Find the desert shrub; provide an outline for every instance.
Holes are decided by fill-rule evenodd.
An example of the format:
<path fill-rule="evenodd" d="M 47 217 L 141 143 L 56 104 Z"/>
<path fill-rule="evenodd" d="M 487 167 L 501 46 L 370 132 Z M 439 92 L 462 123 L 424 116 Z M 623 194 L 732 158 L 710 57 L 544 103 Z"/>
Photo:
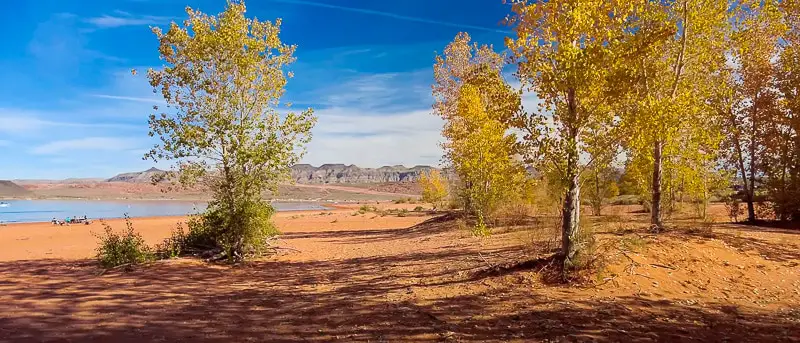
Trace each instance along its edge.
<path fill-rule="evenodd" d="M 525 224 L 528 220 L 535 212 L 535 207 L 533 204 L 523 201 L 512 201 L 500 205 L 494 215 L 495 221 L 495 225 L 507 225 L 516 226 Z"/>
<path fill-rule="evenodd" d="M 407 209 L 403 209 L 399 211 L 397 215 L 399 216 L 397 217 L 404 217 L 408 216 L 409 212 Z"/>
<path fill-rule="evenodd" d="M 460 209 L 464 207 L 464 205 L 462 202 L 463 199 L 460 197 L 450 197 L 448 203 L 447 201 L 446 208 L 449 210 L 455 210 Z"/>
<path fill-rule="evenodd" d="M 455 227 L 460 231 L 468 233 L 471 236 L 484 237 L 488 236 L 492 233 L 489 228 L 481 217 L 477 217 L 463 216 L 465 217 L 458 218 L 455 222 Z"/>
<path fill-rule="evenodd" d="M 416 206 L 413 211 L 417 212 L 421 212 L 425 211 L 425 208 L 421 206 Z"/>
<path fill-rule="evenodd" d="M 129 266 L 144 263 L 155 259 L 155 255 L 139 233 L 135 231 L 129 217 L 125 216 L 126 228 L 123 232 L 115 232 L 108 224 L 104 223 L 104 234 L 95 235 L 100 241 L 96 251 L 96 256 L 101 266 L 105 268 L 112 268 L 125 265 Z"/>
<path fill-rule="evenodd" d="M 222 250 L 229 261 L 240 260 L 246 257 L 238 255 L 259 255 L 265 251 L 269 239 L 279 234 L 279 230 L 271 223 L 271 218 L 274 213 L 274 209 L 270 204 L 263 201 L 251 201 L 240 201 L 235 208 L 229 208 L 224 204 L 216 202 L 210 203 L 208 208 L 195 225 L 195 229 L 198 230 L 197 237 L 205 243 L 213 242 L 213 246 Z M 230 212 L 236 215 L 229 216 Z"/>
<path fill-rule="evenodd" d="M 620 195 L 611 199 L 610 204 L 615 205 L 636 205 L 641 203 L 638 196 L 634 195 Z"/>
<path fill-rule="evenodd" d="M 167 259 L 176 258 L 182 255 L 186 249 L 187 243 L 187 236 L 181 224 L 180 223 L 171 233 L 170 237 L 164 239 L 161 243 L 156 245 L 154 251 L 158 259 Z"/>
<path fill-rule="evenodd" d="M 403 204 L 407 202 L 409 200 L 405 198 L 400 198 L 402 199 L 397 199 L 392 202 L 395 204 Z"/>
<path fill-rule="evenodd" d="M 472 228 L 472 235 L 479 237 L 488 237 L 491 233 L 490 229 L 486 224 L 484 216 L 479 212 L 476 217 L 476 221 L 474 226 Z"/>
<path fill-rule="evenodd" d="M 370 212 L 378 212 L 378 208 L 374 206 L 366 205 L 362 205 L 357 212 L 360 214 L 364 214 Z"/>

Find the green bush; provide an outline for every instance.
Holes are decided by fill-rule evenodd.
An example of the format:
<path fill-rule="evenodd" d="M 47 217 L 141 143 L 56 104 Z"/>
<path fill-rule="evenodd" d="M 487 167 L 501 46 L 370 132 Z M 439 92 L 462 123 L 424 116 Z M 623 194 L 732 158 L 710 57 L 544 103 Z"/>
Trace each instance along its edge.
<path fill-rule="evenodd" d="M 377 207 L 368 205 L 362 205 L 359 210 L 358 212 L 362 214 L 369 212 L 376 212 L 378 211 Z"/>
<path fill-rule="evenodd" d="M 187 237 L 181 224 L 178 224 L 177 228 L 172 231 L 170 237 L 164 239 L 161 243 L 156 245 L 154 251 L 158 259 L 167 259 L 176 258 L 182 255 L 186 249 L 187 245 Z"/>
<path fill-rule="evenodd" d="M 101 266 L 105 268 L 112 268 L 126 265 L 130 266 L 143 263 L 154 260 L 156 256 L 139 233 L 135 231 L 129 217 L 125 215 L 126 229 L 122 232 L 115 232 L 108 224 L 104 223 L 104 234 L 96 235 L 100 242 L 96 250 L 97 254 L 96 256 Z"/>
<path fill-rule="evenodd" d="M 194 236 L 199 240 L 191 243 L 213 243 L 215 247 L 222 249 L 229 261 L 241 260 L 247 255 L 260 255 L 266 250 L 268 240 L 280 233 L 270 220 L 274 212 L 274 208 L 268 203 L 261 201 L 243 201 L 238 203 L 234 209 L 227 208 L 225 204 L 214 202 L 210 203 L 208 209 L 201 217 L 200 224 L 195 224 L 194 228 L 197 232 Z M 190 236 L 193 236 L 192 226 L 190 226 Z"/>
<path fill-rule="evenodd" d="M 403 209 L 399 211 L 397 215 L 399 216 L 397 217 L 406 217 L 408 215 L 409 211 L 407 209 Z"/>
<path fill-rule="evenodd" d="M 421 212 L 425 211 L 425 208 L 421 206 L 416 206 L 413 211 L 417 212 Z"/>

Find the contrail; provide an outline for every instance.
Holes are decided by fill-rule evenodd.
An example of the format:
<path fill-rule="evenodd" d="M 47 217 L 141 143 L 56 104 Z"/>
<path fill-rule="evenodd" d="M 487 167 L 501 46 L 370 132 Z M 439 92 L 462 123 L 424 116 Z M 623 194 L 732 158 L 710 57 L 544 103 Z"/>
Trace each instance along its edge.
<path fill-rule="evenodd" d="M 302 0 L 271 0 L 274 2 L 278 2 L 290 4 L 303 5 L 340 10 L 374 15 L 387 17 L 402 20 L 431 24 L 453 27 L 471 29 L 492 32 L 508 34 L 510 31 L 484 27 L 465 24 L 461 24 L 422 18 L 400 15 L 392 13 L 372 10 L 360 8 L 348 7 L 324 3 Z"/>

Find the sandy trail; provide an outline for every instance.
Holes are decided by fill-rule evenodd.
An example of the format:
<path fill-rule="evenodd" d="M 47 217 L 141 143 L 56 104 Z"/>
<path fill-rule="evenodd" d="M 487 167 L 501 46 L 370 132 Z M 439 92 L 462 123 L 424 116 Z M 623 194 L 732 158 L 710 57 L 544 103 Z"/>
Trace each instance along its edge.
<path fill-rule="evenodd" d="M 354 214 L 353 208 L 331 212 L 280 213 L 275 220 L 284 233 L 281 243 L 299 250 L 233 267 L 212 265 L 188 258 L 145 265 L 130 273 L 112 272 L 99 276 L 97 267 L 90 259 L 95 240 L 88 232 L 100 226 L 56 228 L 34 224 L 0 228 L 0 324 L 0 341 L 189 342 L 200 341 L 369 342 L 469 341 L 473 342 L 594 341 L 711 341 L 800 342 L 800 274 L 800 232 L 788 230 L 772 230 L 717 224 L 710 231 L 678 231 L 658 236 L 642 234 L 600 234 L 602 241 L 625 239 L 639 248 L 625 253 L 637 264 L 633 274 L 626 269 L 630 264 L 622 255 L 602 277 L 613 279 L 598 287 L 569 287 L 553 284 L 536 273 L 544 264 L 530 259 L 540 236 L 530 229 L 497 230 L 491 238 L 479 239 L 456 229 L 451 218 L 415 214 L 405 217 Z M 177 218 L 147 218 L 134 223 L 151 243 L 166 236 Z M 634 218 L 619 225 L 635 223 Z"/>

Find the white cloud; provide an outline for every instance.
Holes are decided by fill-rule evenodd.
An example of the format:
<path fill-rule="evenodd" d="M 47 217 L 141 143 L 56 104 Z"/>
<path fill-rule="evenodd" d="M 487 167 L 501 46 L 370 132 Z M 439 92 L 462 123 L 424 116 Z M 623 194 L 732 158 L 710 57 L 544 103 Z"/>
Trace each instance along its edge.
<path fill-rule="evenodd" d="M 303 161 L 315 165 L 327 163 L 344 163 L 367 167 L 402 164 L 409 166 L 419 164 L 437 165 L 443 153 L 438 145 L 442 140 L 440 132 L 442 125 L 441 119 L 428 111 L 412 111 L 377 115 L 348 108 L 335 108 L 316 111 L 319 120 L 313 132 L 313 139 L 308 148 L 308 152 Z"/>
<path fill-rule="evenodd" d="M 56 121 L 41 119 L 43 117 L 52 117 L 66 114 L 62 113 L 52 113 L 34 112 L 23 110 L 4 109 L 0 107 L 0 132 L 11 134 L 17 134 L 21 135 L 54 127 L 59 128 L 98 128 L 121 129 L 130 129 L 141 128 L 141 126 L 124 124 L 119 123 L 97 122 L 86 123 L 84 122 L 74 122 Z"/>
<path fill-rule="evenodd" d="M 115 15 L 103 15 L 85 19 L 86 22 L 100 28 L 113 28 L 125 26 L 154 25 L 160 25 L 169 23 L 171 19 L 170 17 L 143 15 L 135 15 L 121 11 L 115 11 Z"/>
<path fill-rule="evenodd" d="M 100 98 L 116 100 L 121 100 L 147 103 L 154 104 L 164 103 L 163 99 L 152 97 L 151 98 L 145 97 L 123 96 L 116 95 L 98 94 L 89 94 L 90 96 Z"/>
<path fill-rule="evenodd" d="M 83 151 L 123 151 L 133 149 L 141 148 L 141 145 L 135 140 L 126 138 L 106 137 L 87 137 L 77 139 L 56 141 L 47 143 L 33 148 L 30 152 L 34 154 L 43 155 L 56 154 L 64 152 Z"/>
<path fill-rule="evenodd" d="M 0 109 L 0 132 L 11 134 L 12 133 L 22 133 L 40 129 L 46 126 L 47 122 L 39 119 L 23 116 L 2 116 L 3 109 Z"/>

